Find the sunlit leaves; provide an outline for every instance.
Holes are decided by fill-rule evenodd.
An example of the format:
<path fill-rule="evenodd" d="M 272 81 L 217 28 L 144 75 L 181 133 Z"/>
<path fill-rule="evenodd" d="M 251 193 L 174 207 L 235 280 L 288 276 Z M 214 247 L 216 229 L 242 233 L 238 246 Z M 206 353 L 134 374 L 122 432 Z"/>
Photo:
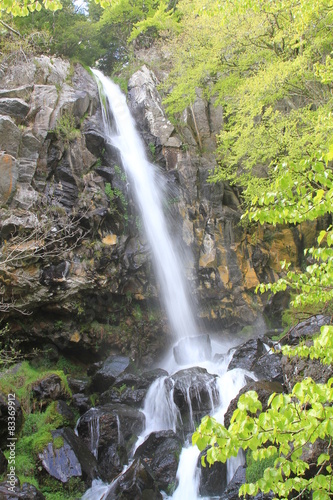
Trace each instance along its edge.
<path fill-rule="evenodd" d="M 331 491 L 330 477 L 319 472 L 329 472 L 331 467 L 329 450 L 333 429 L 333 410 L 330 405 L 333 401 L 333 390 L 330 383 L 326 384 L 316 384 L 309 378 L 295 385 L 291 395 L 281 394 L 272 396 L 267 411 L 257 416 L 253 416 L 254 408 L 259 408 L 257 395 L 253 392 L 245 394 L 241 397 L 228 430 L 211 417 L 205 417 L 193 437 L 193 444 L 197 444 L 202 451 L 208 446 L 213 446 L 207 451 L 208 463 L 212 463 L 217 460 L 223 462 L 236 454 L 239 448 L 254 450 L 252 455 L 254 460 L 261 460 L 276 456 L 274 467 L 270 467 L 265 470 L 263 477 L 253 484 L 246 484 L 242 486 L 240 492 L 244 495 L 248 494 L 253 495 L 260 491 L 267 492 L 271 490 L 278 494 L 280 498 L 286 498 L 292 492 L 305 490 L 327 494 Z M 319 438 L 327 441 L 327 451 L 320 455 L 317 463 L 319 473 L 309 480 L 305 476 L 309 466 L 302 458 L 303 451 L 310 443 L 314 443 Z"/>
<path fill-rule="evenodd" d="M 1 11 L 12 14 L 13 16 L 22 17 L 28 16 L 32 12 L 41 10 L 42 6 L 46 9 L 52 11 L 58 10 L 62 8 L 62 4 L 61 0 L 0 0 L 0 18 L 1 16 Z M 112 0 L 95 0 L 96 2 L 101 4 L 104 8 L 110 4 Z"/>

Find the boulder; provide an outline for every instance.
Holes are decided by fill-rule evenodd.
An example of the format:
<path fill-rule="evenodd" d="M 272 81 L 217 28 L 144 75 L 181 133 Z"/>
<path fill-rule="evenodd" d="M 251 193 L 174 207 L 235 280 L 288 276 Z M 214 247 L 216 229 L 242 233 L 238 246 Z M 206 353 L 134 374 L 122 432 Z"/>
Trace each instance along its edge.
<path fill-rule="evenodd" d="M 319 360 L 306 358 L 292 357 L 291 358 L 284 356 L 282 359 L 282 366 L 284 383 L 288 391 L 291 392 L 295 384 L 302 381 L 308 377 L 312 378 L 317 383 L 327 383 L 329 379 L 333 377 L 333 365 L 324 365 Z"/>
<path fill-rule="evenodd" d="M 228 408 L 224 416 L 224 426 L 228 428 L 230 424 L 230 420 L 233 414 L 237 407 L 238 400 L 241 395 L 249 391 L 254 391 L 258 394 L 258 398 L 262 405 L 262 411 L 266 411 L 268 401 L 270 397 L 273 393 L 282 393 L 284 389 L 283 385 L 278 382 L 273 382 L 265 380 L 261 380 L 257 381 L 252 381 L 248 383 L 244 386 L 236 397 L 230 401 Z"/>
<path fill-rule="evenodd" d="M 100 476 L 107 482 L 111 482 L 115 478 L 124 470 L 124 466 L 128 464 L 128 454 L 126 449 L 124 446 L 117 443 L 114 443 L 104 449 L 100 454 L 98 459 Z"/>
<path fill-rule="evenodd" d="M 117 403 L 126 404 L 131 406 L 142 407 L 148 390 L 153 381 L 161 376 L 164 376 L 168 374 L 163 370 L 160 369 L 149 372 L 147 372 L 141 375 L 137 375 L 130 373 L 123 373 L 118 377 L 116 379 L 112 387 L 103 393 L 99 398 L 100 404 Z"/>
<path fill-rule="evenodd" d="M 55 446 L 54 442 L 49 443 L 45 449 L 39 455 L 43 468 L 53 477 L 66 484 L 72 477 L 80 477 L 88 483 L 99 476 L 97 463 L 95 458 L 81 439 L 77 437 L 72 429 L 68 428 L 63 428 L 52 432 L 53 439 L 62 438 L 63 442 L 62 446 Z"/>
<path fill-rule="evenodd" d="M 145 424 L 145 419 L 144 414 L 137 409 L 121 404 L 108 404 L 88 410 L 80 419 L 77 426 L 78 435 L 83 439 L 92 452 L 96 449 L 96 456 L 100 456 L 100 454 L 104 452 L 113 444 L 124 445 L 129 452 L 137 437 L 143 431 Z"/>
<path fill-rule="evenodd" d="M 113 387 L 106 391 L 100 396 L 99 400 L 100 404 L 117 403 L 126 404 L 132 406 L 138 407 L 142 407 L 145 397 L 147 393 L 147 389 L 136 389 L 132 387 L 121 386 L 121 388 Z"/>
<path fill-rule="evenodd" d="M 200 470 L 200 475 L 199 492 L 201 496 L 207 497 L 216 496 L 223 492 L 227 485 L 227 464 L 220 462 L 216 462 L 212 465 L 209 465 L 205 459 L 206 466 L 203 468 L 201 460 L 206 453 L 205 449 L 199 456 L 197 465 Z"/>
<path fill-rule="evenodd" d="M 43 405 L 47 404 L 51 401 L 54 401 L 60 398 L 68 399 L 68 394 L 67 394 L 62 382 L 61 378 L 56 374 L 52 374 L 46 376 L 39 382 L 35 384 L 32 388 L 33 396 Z"/>
<path fill-rule="evenodd" d="M 192 431 L 195 427 L 195 423 L 200 421 L 203 416 L 210 412 L 219 401 L 219 394 L 216 385 L 216 380 L 217 376 L 209 374 L 206 369 L 198 367 L 194 367 L 179 371 L 174 374 L 170 378 L 174 385 L 173 392 L 173 399 L 180 411 L 185 431 Z"/>
<path fill-rule="evenodd" d="M 8 155 L 10 155 L 17 159 L 20 142 L 21 136 L 21 132 L 14 122 L 10 117 L 6 116 L 0 115 L 0 150 L 4 151 Z"/>
<path fill-rule="evenodd" d="M 34 486 L 28 483 L 22 483 L 22 487 L 17 479 L 14 487 L 13 485 L 14 492 L 8 488 L 8 483 L 6 482 L 0 483 L 0 500 L 16 500 L 20 499 L 25 500 L 45 500 L 45 496 Z"/>
<path fill-rule="evenodd" d="M 236 471 L 232 479 L 227 486 L 227 487 L 223 493 L 223 496 L 219 498 L 221 499 L 219 500 L 239 500 L 239 489 L 246 481 L 246 469 L 244 466 L 240 466 Z"/>
<path fill-rule="evenodd" d="M 311 337 L 314 335 L 319 333 L 322 326 L 327 325 L 331 323 L 331 317 L 323 315 L 317 315 L 312 317 L 307 320 L 301 322 L 295 326 L 290 329 L 287 335 L 283 338 L 282 342 L 289 345 L 298 345 L 300 339 L 303 339 Z"/>
<path fill-rule="evenodd" d="M 228 370 L 239 368 L 253 372 L 258 378 L 263 379 L 281 382 L 283 382 L 283 378 L 281 362 L 281 355 L 270 351 L 270 347 L 271 341 L 263 337 L 259 338 L 251 339 L 235 349 L 233 356 L 228 366 Z"/>
<path fill-rule="evenodd" d="M 8 115 L 12 117 L 17 118 L 24 119 L 30 110 L 30 106 L 23 100 L 18 98 L 0 97 L 0 115 Z"/>
<path fill-rule="evenodd" d="M 143 461 L 136 459 L 126 471 L 119 478 L 115 480 L 106 497 L 105 500 L 114 500 L 117 498 L 121 498 L 130 500 L 162 500 L 162 496 L 158 489 L 155 481 L 150 471 Z"/>
<path fill-rule="evenodd" d="M 167 431 L 152 432 L 146 439 L 136 450 L 134 457 L 139 458 L 143 461 L 148 464 L 153 473 L 158 485 L 161 490 L 167 490 L 168 486 L 176 483 L 176 475 L 178 467 L 179 458 L 182 446 L 182 442 L 178 436 L 171 430 L 165 430 Z"/>
<path fill-rule="evenodd" d="M 92 385 L 94 390 L 101 392 L 106 390 L 113 385 L 117 377 L 122 373 L 129 368 L 130 364 L 130 359 L 124 356 L 112 355 L 107 358 L 100 369 L 97 370 L 92 379 Z"/>
<path fill-rule="evenodd" d="M 19 172 L 18 164 L 14 157 L 6 153 L 0 152 L 0 205 L 3 205 L 9 201 L 13 195 L 15 191 L 18 178 Z"/>
<path fill-rule="evenodd" d="M 88 411 L 92 406 L 92 403 L 89 397 L 82 393 L 77 393 L 73 395 L 72 400 L 72 404 L 78 411 L 80 415 L 82 415 Z"/>

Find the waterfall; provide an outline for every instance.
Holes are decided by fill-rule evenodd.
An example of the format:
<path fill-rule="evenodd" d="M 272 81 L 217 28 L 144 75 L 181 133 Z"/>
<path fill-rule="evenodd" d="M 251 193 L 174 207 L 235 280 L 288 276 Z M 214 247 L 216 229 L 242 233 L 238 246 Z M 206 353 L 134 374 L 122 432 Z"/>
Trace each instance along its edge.
<path fill-rule="evenodd" d="M 120 151 L 123 166 L 134 194 L 141 213 L 146 235 L 152 251 L 154 262 L 162 297 L 173 333 L 178 339 L 195 334 L 197 330 L 190 305 L 187 292 L 181 264 L 175 250 L 172 239 L 168 231 L 166 219 L 163 212 L 163 192 L 161 188 L 162 179 L 157 170 L 147 159 L 142 141 L 135 127 L 135 123 L 131 115 L 126 102 L 126 98 L 117 85 L 97 70 L 93 70 L 98 82 L 102 100 L 105 104 L 102 108 L 104 125 L 108 142 Z M 110 120 L 112 114 L 117 130 L 114 131 Z"/>
<path fill-rule="evenodd" d="M 176 254 L 163 211 L 163 192 L 161 178 L 156 168 L 147 160 L 142 142 L 135 128 L 135 124 L 127 106 L 125 97 L 116 85 L 97 70 L 93 70 L 99 85 L 101 96 L 104 123 L 108 142 L 119 150 L 128 179 L 140 209 L 148 241 L 152 250 L 156 272 L 166 310 L 172 330 L 178 343 L 164 359 L 164 368 L 177 376 L 178 365 L 189 367 L 194 366 L 206 369 L 197 371 L 205 387 L 211 404 L 211 414 L 218 420 L 222 422 L 231 399 L 235 397 L 246 382 L 246 376 L 254 376 L 244 370 L 236 369 L 229 372 L 227 370 L 231 356 L 229 346 L 219 344 L 217 352 L 219 361 L 214 361 L 211 343 L 208 335 L 199 336 L 190 305 L 180 262 Z M 163 376 L 153 382 L 146 396 L 143 411 L 146 418 L 146 427 L 136 444 L 136 450 L 151 432 L 170 429 L 176 432 L 183 424 L 181 414 L 174 400 L 174 378 Z M 200 475 L 198 465 L 199 450 L 186 441 L 180 456 L 177 475 L 178 485 L 171 498 L 163 493 L 163 497 L 175 500 L 196 500 L 200 498 L 199 491 Z M 201 395 L 190 376 L 181 384 L 177 383 L 187 402 L 191 427 L 195 427 L 192 404 L 193 397 L 201 404 Z M 99 480 L 95 480 L 92 486 L 83 497 L 84 500 L 102 500 L 112 493 L 120 476 L 109 486 Z M 230 480 L 234 471 L 244 458 L 240 455 L 237 460 L 230 463 L 228 474 Z M 114 131 L 110 118 L 112 114 L 116 126 Z M 191 383 L 194 396 L 190 394 Z M 214 377 L 214 385 L 210 380 Z"/>

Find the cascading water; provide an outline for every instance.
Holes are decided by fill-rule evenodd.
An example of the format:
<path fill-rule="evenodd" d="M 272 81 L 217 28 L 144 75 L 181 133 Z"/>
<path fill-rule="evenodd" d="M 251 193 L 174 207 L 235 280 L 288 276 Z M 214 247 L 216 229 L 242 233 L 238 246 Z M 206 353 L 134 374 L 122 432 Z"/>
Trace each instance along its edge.
<path fill-rule="evenodd" d="M 144 148 L 127 105 L 126 98 L 121 92 L 119 87 L 97 70 L 93 70 L 99 82 L 100 90 L 105 97 L 106 107 L 102 106 L 103 117 L 107 140 L 120 151 L 123 165 L 139 207 L 148 241 L 152 250 L 154 260 L 162 297 L 173 333 L 179 338 L 185 337 L 196 334 L 197 330 L 190 305 L 181 266 L 173 245 L 172 240 L 168 232 L 166 220 L 163 212 L 161 182 L 157 170 L 147 159 Z M 117 131 L 113 132 L 110 118 L 110 112 L 114 119 Z"/>
<path fill-rule="evenodd" d="M 107 141 L 121 152 L 122 163 L 141 212 L 145 230 L 152 251 L 161 294 L 172 330 L 178 341 L 178 345 L 164 361 L 164 368 L 174 375 L 157 379 L 150 388 L 146 397 L 143 411 L 146 418 L 146 428 L 136 444 L 136 450 L 151 432 L 171 429 L 175 431 L 182 429 L 183 434 L 193 431 L 195 423 L 192 403 L 196 398 L 196 405 L 200 404 L 202 394 L 205 394 L 210 413 L 221 421 L 231 399 L 236 396 L 245 382 L 246 371 L 242 370 L 226 371 L 230 357 L 227 353 L 230 346 L 218 347 L 218 353 L 225 352 L 219 362 L 211 362 L 212 354 L 211 343 L 208 335 L 201 336 L 201 346 L 196 340 L 198 333 L 191 309 L 181 264 L 169 234 L 163 210 L 163 191 L 159 174 L 155 167 L 147 160 L 142 142 L 135 128 L 135 124 L 127 106 L 125 97 L 116 85 L 97 70 L 93 70 L 97 80 L 105 107 L 102 105 Z M 172 497 L 163 496 L 175 500 L 195 500 L 200 497 L 198 492 L 199 484 L 198 463 L 199 449 L 190 446 L 187 440 L 181 454 L 177 475 L 178 486 Z M 83 500 L 98 500 L 111 497 L 116 483 L 107 485 L 95 480 L 91 489 L 85 493 Z M 174 400 L 175 378 L 178 374 L 178 390 L 188 407 L 188 428 L 184 431 L 181 414 Z M 190 393 L 188 378 L 191 379 L 191 371 L 185 371 L 192 366 L 201 367 L 198 372 L 206 392 L 200 393 L 195 380 Z M 114 131 L 110 118 L 112 114 L 116 126 Z M 229 467 L 229 477 L 232 473 L 232 467 Z M 181 367 L 186 369 L 177 372 Z"/>

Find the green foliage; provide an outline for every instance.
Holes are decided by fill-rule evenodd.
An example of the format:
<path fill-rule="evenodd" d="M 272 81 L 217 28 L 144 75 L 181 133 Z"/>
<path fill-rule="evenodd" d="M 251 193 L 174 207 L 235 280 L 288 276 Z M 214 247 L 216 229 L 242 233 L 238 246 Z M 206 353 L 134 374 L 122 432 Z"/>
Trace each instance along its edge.
<path fill-rule="evenodd" d="M 212 173 L 211 181 L 228 181 L 241 187 L 244 200 L 248 204 L 253 196 L 261 194 L 270 188 L 270 183 L 282 175 L 285 161 L 289 164 L 313 158 L 317 151 L 328 146 L 332 132 L 331 110 L 332 106 L 332 67 L 330 54 L 333 37 L 330 27 L 333 19 L 333 12 L 327 0 L 321 0 L 317 2 L 289 0 L 267 2 L 228 0 L 222 3 L 217 0 L 181 0 L 177 6 L 181 16 L 179 36 L 171 36 L 166 48 L 173 54 L 173 66 L 163 88 L 167 93 L 164 101 L 170 113 L 176 114 L 193 105 L 200 87 L 203 97 L 215 96 L 215 102 L 223 107 L 224 121 L 223 128 L 218 137 L 218 152 L 219 167 Z"/>
<path fill-rule="evenodd" d="M 41 0 L 43 1 L 35 0 L 0 0 L 0 17 L 2 10 L 13 15 L 13 16 L 24 17 L 36 11 L 39 12 L 43 7 L 53 12 L 62 9 L 62 2 L 59 0 Z M 109 0 L 94 0 L 98 3 L 103 7 L 105 7 L 110 3 Z"/>
<path fill-rule="evenodd" d="M 202 2 L 195 2 L 195 8 L 190 11 L 190 2 L 184 1 L 179 4 L 190 24 L 179 35 L 186 41 L 168 84 L 175 85 L 166 101 L 172 111 L 182 110 L 182 96 L 186 94 L 185 105 L 190 105 L 196 94 L 195 86 L 202 86 L 208 97 L 215 93 L 224 110 L 225 124 L 219 138 L 218 152 L 220 164 L 210 179 L 214 181 L 226 180 L 240 186 L 247 210 L 244 219 L 271 227 L 282 224 L 297 225 L 306 221 L 331 220 L 333 189 L 332 161 L 333 157 L 331 116 L 333 77 L 330 49 L 332 38 L 330 27 L 333 11 L 329 2 L 322 0 L 318 2 L 285 0 L 266 2 L 228 0 L 222 5 L 212 1 L 205 2 L 205 9 L 201 10 Z M 193 442 L 203 451 L 208 445 L 207 460 L 209 464 L 236 456 L 240 448 L 251 453 L 251 462 L 246 484 L 241 487 L 240 493 L 244 496 L 272 490 L 278 498 L 303 498 L 310 494 L 315 499 L 327 499 L 333 496 L 331 447 L 333 435 L 333 379 L 322 385 L 308 378 L 295 385 L 290 394 L 272 394 L 267 411 L 263 412 L 256 393 L 250 392 L 241 396 L 228 429 L 206 416 L 193 436 Z M 333 255 L 333 228 L 328 224 L 319 234 L 317 244 L 304 252 L 306 264 L 302 270 L 291 270 L 288 263 L 283 263 L 283 276 L 275 283 L 263 283 L 257 288 L 261 292 L 275 293 L 288 290 L 292 293 L 293 312 L 311 314 L 332 311 Z M 296 347 L 283 346 L 282 354 L 318 360 L 324 365 L 333 364 L 333 326 L 326 325 L 312 343 L 305 342 Z M 322 439 L 325 447 L 309 475 L 309 464 L 303 460 L 303 450 Z M 263 473 L 252 475 L 253 461 L 258 461 L 258 471 L 265 467 Z M 203 25 L 210 17 L 215 28 L 215 33 Z M 203 37 L 197 44 L 197 30 L 199 26 Z M 186 51 L 193 59 L 184 61 Z"/>
<path fill-rule="evenodd" d="M 262 478 L 266 469 L 269 467 L 273 467 L 275 460 L 278 456 L 274 455 L 271 457 L 260 460 L 255 460 L 251 451 L 248 451 L 246 458 L 246 481 L 249 483 L 253 483 Z"/>
<path fill-rule="evenodd" d="M 71 142 L 80 137 L 81 133 L 79 129 L 76 128 L 75 117 L 68 112 L 64 112 L 58 119 L 54 131 L 57 137 L 63 140 L 67 144 Z"/>
<path fill-rule="evenodd" d="M 333 378 L 326 384 L 316 384 L 309 378 L 295 385 L 291 394 L 273 394 L 270 399 L 268 410 L 256 416 L 257 410 L 261 410 L 261 404 L 255 392 L 251 391 L 241 396 L 228 429 L 210 417 L 205 417 L 191 439 L 202 451 L 207 445 L 212 447 L 207 452 L 207 461 L 210 465 L 216 461 L 225 462 L 229 457 L 237 455 L 239 448 L 252 451 L 252 460 L 272 460 L 275 456 L 274 465 L 265 469 L 262 477 L 253 482 L 243 485 L 240 490 L 241 495 L 255 495 L 260 491 L 266 493 L 271 490 L 280 498 L 288 499 L 290 494 L 309 492 L 313 492 L 313 498 L 330 498 L 333 488 L 331 481 L 332 466 L 329 453 L 333 432 L 333 407 L 329 405 L 333 402 Z M 326 440 L 326 451 L 319 456 L 317 463 L 317 474 L 308 480 L 305 476 L 310 466 L 302 459 L 302 450 L 318 439 Z"/>
<path fill-rule="evenodd" d="M 28 361 L 24 361 L 12 369 L 8 370 L 2 373 L 0 380 L 0 389 L 3 393 L 7 394 L 13 391 L 15 387 L 15 392 L 25 412 L 30 413 L 33 404 L 31 391 L 32 387 L 42 380 L 44 378 L 52 374 L 56 374 L 60 377 L 63 389 L 69 395 L 71 394 L 66 377 L 62 371 L 56 370 L 47 370 L 43 367 L 33 367 Z"/>

